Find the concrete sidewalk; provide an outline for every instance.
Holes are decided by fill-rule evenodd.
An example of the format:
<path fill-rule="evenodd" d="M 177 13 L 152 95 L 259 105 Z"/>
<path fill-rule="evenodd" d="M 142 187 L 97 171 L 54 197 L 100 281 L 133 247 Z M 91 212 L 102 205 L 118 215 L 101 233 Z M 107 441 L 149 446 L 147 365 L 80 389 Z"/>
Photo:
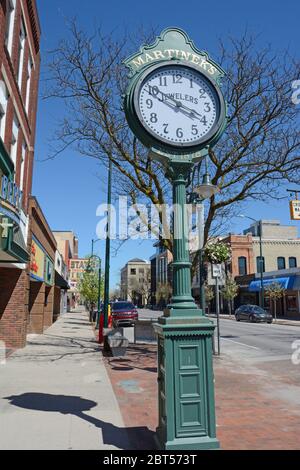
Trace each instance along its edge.
<path fill-rule="evenodd" d="M 17 351 L 8 358 L 5 364 L 0 366 L 0 449 L 96 449 L 132 449 L 130 435 L 139 431 L 135 429 L 126 429 L 104 364 L 103 358 L 86 314 L 82 309 L 64 315 L 42 335 L 30 335 L 27 347 Z"/>

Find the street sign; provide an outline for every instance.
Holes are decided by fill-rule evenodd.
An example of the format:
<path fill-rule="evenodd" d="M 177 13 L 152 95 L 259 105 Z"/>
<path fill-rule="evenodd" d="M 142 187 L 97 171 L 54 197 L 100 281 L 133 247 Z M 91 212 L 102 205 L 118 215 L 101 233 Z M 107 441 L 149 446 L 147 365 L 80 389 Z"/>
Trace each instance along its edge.
<path fill-rule="evenodd" d="M 212 264 L 212 277 L 216 278 L 220 278 L 222 275 L 222 265 L 220 264 Z"/>
<path fill-rule="evenodd" d="M 300 200 L 292 200 L 294 201 L 290 201 L 290 210 L 291 220 L 300 220 Z"/>

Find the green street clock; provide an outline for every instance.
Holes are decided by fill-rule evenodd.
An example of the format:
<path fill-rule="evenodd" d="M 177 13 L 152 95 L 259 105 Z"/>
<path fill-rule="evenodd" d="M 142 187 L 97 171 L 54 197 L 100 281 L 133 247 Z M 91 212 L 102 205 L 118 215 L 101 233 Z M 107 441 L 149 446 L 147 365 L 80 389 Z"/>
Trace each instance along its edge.
<path fill-rule="evenodd" d="M 132 71 L 131 79 L 125 99 L 125 111 L 128 123 L 134 133 L 145 146 L 152 148 L 153 152 L 167 156 L 172 156 L 188 154 L 197 157 L 197 153 L 209 145 L 213 145 L 218 139 L 226 127 L 226 105 L 218 83 L 219 78 L 223 75 L 223 71 L 204 54 L 196 49 L 183 31 L 176 29 L 168 29 L 162 33 L 153 46 L 149 47 L 145 46 L 139 53 L 126 60 L 126 64 Z M 169 39 L 173 39 L 173 48 L 167 48 Z"/>
<path fill-rule="evenodd" d="M 130 69 L 129 84 L 124 103 L 127 121 L 134 134 L 150 151 L 150 156 L 166 165 L 172 181 L 174 213 L 173 225 L 172 297 L 163 314 L 154 326 L 158 341 L 158 396 L 159 420 L 156 432 L 157 445 L 160 449 L 173 450 L 190 450 L 215 449 L 219 447 L 216 431 L 214 403 L 214 389 L 212 365 L 212 343 L 214 324 L 195 303 L 191 290 L 191 266 L 187 235 L 188 231 L 186 200 L 186 184 L 193 165 L 207 153 L 207 149 L 215 144 L 224 131 L 227 121 L 225 101 L 220 90 L 220 79 L 224 74 L 223 70 L 203 52 L 198 50 L 185 32 L 177 28 L 164 30 L 152 45 L 142 47 L 139 52 L 126 59 L 125 64 Z"/>

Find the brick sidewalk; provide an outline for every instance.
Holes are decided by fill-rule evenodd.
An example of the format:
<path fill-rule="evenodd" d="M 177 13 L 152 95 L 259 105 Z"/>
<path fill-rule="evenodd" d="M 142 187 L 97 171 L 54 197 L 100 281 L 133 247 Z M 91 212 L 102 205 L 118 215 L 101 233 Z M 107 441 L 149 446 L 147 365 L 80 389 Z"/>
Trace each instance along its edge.
<path fill-rule="evenodd" d="M 214 360 L 216 396 L 217 436 L 221 443 L 221 449 L 300 449 L 300 410 L 295 407 L 288 406 L 286 402 L 268 396 L 265 385 L 274 387 L 274 383 L 268 381 L 261 371 L 256 375 L 252 370 L 246 373 L 234 365 L 231 359 L 221 357 Z M 153 441 L 154 432 L 158 422 L 157 407 L 157 400 L 156 345 L 138 344 L 129 346 L 126 357 L 122 358 L 105 357 L 105 362 L 121 411 L 125 426 L 130 427 L 138 427 L 147 426 L 144 431 L 133 437 L 133 448 L 150 450 L 155 448 Z"/>

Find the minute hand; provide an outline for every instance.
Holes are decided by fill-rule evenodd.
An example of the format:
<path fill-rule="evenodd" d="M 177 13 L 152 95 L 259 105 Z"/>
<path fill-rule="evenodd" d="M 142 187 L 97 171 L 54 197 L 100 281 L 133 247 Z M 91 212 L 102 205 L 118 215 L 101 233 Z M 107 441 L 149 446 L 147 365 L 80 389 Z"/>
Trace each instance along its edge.
<path fill-rule="evenodd" d="M 179 101 L 177 106 L 180 108 L 182 108 L 188 111 L 192 114 L 197 115 L 201 118 L 202 118 L 202 115 L 195 110 L 188 107 L 183 104 Z M 195 117 L 197 117 L 196 115 Z"/>

